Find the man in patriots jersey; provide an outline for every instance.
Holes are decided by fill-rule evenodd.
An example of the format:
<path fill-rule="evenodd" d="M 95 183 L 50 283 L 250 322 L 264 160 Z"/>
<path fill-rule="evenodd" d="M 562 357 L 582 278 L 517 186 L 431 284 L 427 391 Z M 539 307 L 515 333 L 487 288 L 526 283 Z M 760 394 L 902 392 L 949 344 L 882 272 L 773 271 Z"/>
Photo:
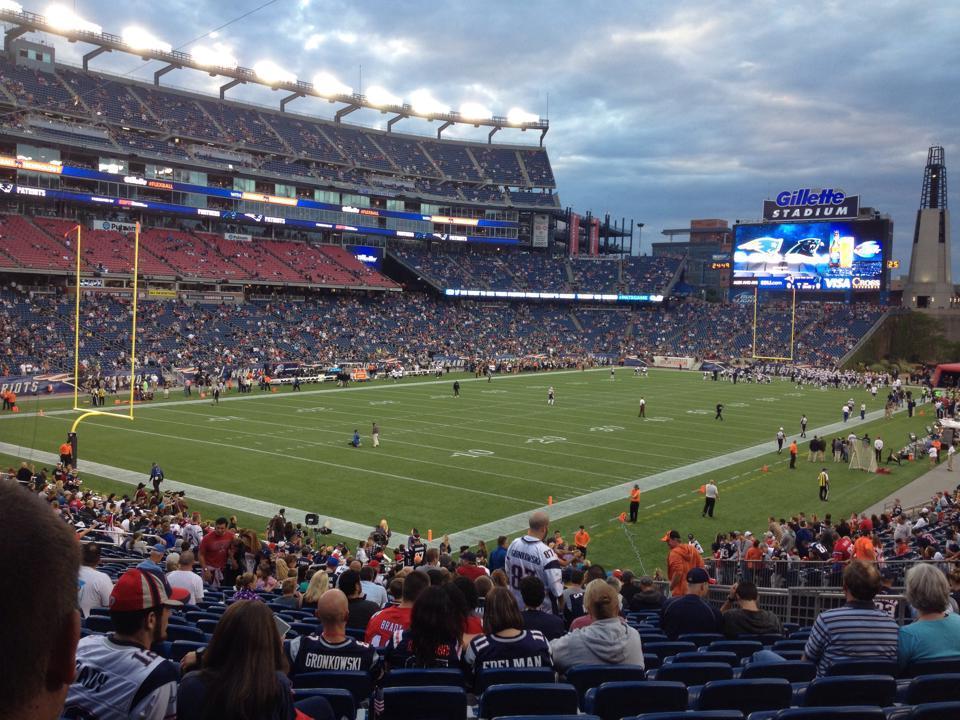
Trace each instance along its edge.
<path fill-rule="evenodd" d="M 546 598 L 541 609 L 547 612 L 560 613 L 559 599 L 563 596 L 562 567 L 555 553 L 544 541 L 548 531 L 549 518 L 545 512 L 537 511 L 530 515 L 528 533 L 512 542 L 507 551 L 505 568 L 510 584 L 510 588 L 518 605 L 523 602 L 520 590 L 520 582 L 526 575 L 535 575 L 543 582 L 546 592 Z"/>
<path fill-rule="evenodd" d="M 289 641 L 288 648 L 292 675 L 327 670 L 366 671 L 375 680 L 380 676 L 382 668 L 380 657 L 374 647 L 346 635 L 346 625 L 349 612 L 347 596 L 341 591 L 334 588 L 323 594 L 318 602 L 316 616 L 321 621 L 322 631 L 319 635 L 301 636 Z"/>
<path fill-rule="evenodd" d="M 117 581 L 110 599 L 110 613 L 115 632 L 108 635 L 90 635 L 80 640 L 76 657 L 76 677 L 67 695 L 63 718 L 107 720 L 162 720 L 176 717 L 176 704 L 180 670 L 176 664 L 150 652 L 151 645 L 166 638 L 170 607 L 183 605 L 180 601 L 168 597 L 163 585 L 153 573 L 137 568 L 126 571 Z"/>

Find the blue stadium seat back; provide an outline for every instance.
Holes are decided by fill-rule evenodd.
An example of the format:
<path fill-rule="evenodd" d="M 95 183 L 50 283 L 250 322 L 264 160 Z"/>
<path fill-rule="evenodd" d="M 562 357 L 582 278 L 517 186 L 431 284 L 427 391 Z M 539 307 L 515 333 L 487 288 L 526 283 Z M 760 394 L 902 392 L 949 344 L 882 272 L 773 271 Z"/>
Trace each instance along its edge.
<path fill-rule="evenodd" d="M 341 716 L 336 714 L 332 706 L 324 696 L 317 695 L 294 702 L 296 709 L 308 716 L 313 720 L 340 720 Z"/>
<path fill-rule="evenodd" d="M 705 684 L 700 692 L 697 702 L 697 710 L 710 710 L 737 709 L 746 715 L 756 711 L 782 709 L 790 706 L 793 694 L 790 682 L 782 678 L 748 679 L 712 681 Z"/>
<path fill-rule="evenodd" d="M 771 646 L 776 643 L 783 640 L 783 636 L 775 634 L 741 634 L 735 637 L 734 640 L 759 642 L 766 647 Z"/>
<path fill-rule="evenodd" d="M 960 702 L 944 702 L 940 703 L 931 703 L 915 706 L 909 716 L 909 720 L 955 720 L 960 717 Z"/>
<path fill-rule="evenodd" d="M 783 630 L 785 635 L 789 637 L 789 635 L 800 630 L 801 630 L 801 626 L 796 623 L 788 622 L 783 624 Z"/>
<path fill-rule="evenodd" d="M 672 656 L 669 661 L 675 663 L 690 663 L 715 662 L 726 663 L 732 666 L 739 665 L 739 658 L 735 653 L 731 652 L 710 651 L 706 652 L 701 651 L 691 652 L 682 652 Z"/>
<path fill-rule="evenodd" d="M 696 645 L 691 642 L 668 641 L 660 642 L 646 642 L 644 639 L 643 644 L 644 651 L 658 655 L 661 659 L 661 661 L 667 657 L 674 655 L 680 652 L 696 651 Z"/>
<path fill-rule="evenodd" d="M 379 715 L 379 720 L 409 720 L 414 717 L 423 720 L 467 720 L 467 695 L 463 688 L 432 686 L 425 687 L 396 687 L 386 688 L 382 691 L 383 713 Z"/>
<path fill-rule="evenodd" d="M 779 652 L 781 650 L 804 650 L 806 643 L 806 639 L 787 639 L 783 640 L 780 640 L 774 643 L 771 649 L 775 652 Z"/>
<path fill-rule="evenodd" d="M 172 641 L 169 659 L 180 662 L 185 655 L 192 651 L 195 651 L 207 646 L 205 642 L 191 641 L 185 640 Z"/>
<path fill-rule="evenodd" d="M 906 696 L 906 703 L 912 705 L 947 702 L 960 702 L 960 673 L 943 673 L 920 676 L 910 681 Z"/>
<path fill-rule="evenodd" d="M 478 697 L 490 686 L 498 684 L 516 683 L 531 684 L 547 684 L 556 682 L 556 676 L 553 668 L 498 668 L 481 670 L 476 675 L 473 687 L 474 692 Z"/>
<path fill-rule="evenodd" d="M 577 690 L 581 708 L 583 708 L 583 700 L 588 689 L 598 687 L 601 683 L 612 682 L 645 681 L 645 669 L 637 665 L 622 665 L 588 664 L 570 668 L 565 674 L 565 681 L 574 686 Z"/>
<path fill-rule="evenodd" d="M 295 689 L 306 688 L 336 688 L 348 690 L 353 696 L 355 701 L 358 705 L 368 698 L 373 690 L 373 683 L 368 673 L 360 671 L 319 671 L 298 674 L 293 677 L 293 685 Z"/>
<path fill-rule="evenodd" d="M 430 669 L 393 669 L 384 677 L 380 683 L 382 687 L 415 687 L 424 686 L 465 687 L 465 678 L 462 672 L 457 668 L 432 668 Z"/>
<path fill-rule="evenodd" d="M 644 645 L 651 643 L 658 643 L 669 642 L 669 639 L 663 632 L 641 629 L 638 632 Z"/>
<path fill-rule="evenodd" d="M 788 639 L 795 640 L 802 640 L 806 641 L 809 637 L 811 633 L 811 628 L 802 628 L 793 632 L 788 635 Z"/>
<path fill-rule="evenodd" d="M 893 676 L 873 675 L 862 675 L 860 676 L 845 676 L 821 677 L 812 681 L 803 694 L 802 705 L 806 707 L 822 707 L 860 705 L 886 707 L 892 705 L 895 699 L 897 686 Z"/>
<path fill-rule="evenodd" d="M 729 680 L 733 678 L 733 669 L 729 664 L 723 663 L 670 663 L 662 666 L 657 672 L 656 679 L 660 681 L 675 681 L 684 683 L 688 686 L 695 685 L 702 685 L 713 680 Z"/>
<path fill-rule="evenodd" d="M 178 614 L 170 613 L 168 620 L 168 625 L 174 625 L 191 627 L 195 627 L 194 623 L 184 616 Z"/>
<path fill-rule="evenodd" d="M 882 708 L 874 706 L 855 706 L 813 707 L 792 708 L 781 710 L 772 716 L 773 720 L 885 720 L 885 714 Z"/>
<path fill-rule="evenodd" d="M 196 621 L 196 627 L 205 633 L 213 633 L 219 621 L 220 620 L 206 619 L 201 619 Z"/>
<path fill-rule="evenodd" d="M 590 688 L 586 693 L 583 708 L 585 712 L 599 716 L 604 720 L 616 720 L 632 713 L 682 710 L 687 707 L 688 693 L 683 683 L 658 681 L 615 681 L 601 683 L 598 687 Z"/>
<path fill-rule="evenodd" d="M 698 711 L 694 712 L 682 711 L 676 711 L 645 713 L 638 715 L 624 718 L 623 720 L 744 720 L 744 715 L 740 711 L 734 710 L 715 710 L 713 711 Z"/>
<path fill-rule="evenodd" d="M 960 657 L 955 658 L 947 658 L 916 662 L 909 665 L 900 673 L 900 677 L 909 678 L 917 677 L 922 675 L 948 673 L 956 673 L 960 672 Z"/>
<path fill-rule="evenodd" d="M 759 642 L 753 641 L 729 640 L 720 640 L 712 642 L 706 649 L 705 652 L 732 652 L 736 654 L 739 659 L 749 657 L 758 651 L 763 649 L 763 645 Z"/>
<path fill-rule="evenodd" d="M 209 620 L 218 621 L 222 617 L 220 613 L 204 611 L 191 611 L 186 613 L 186 618 L 191 622 L 196 623 L 201 620 Z"/>
<path fill-rule="evenodd" d="M 718 633 L 685 633 L 678 636 L 678 641 L 693 642 L 698 648 L 710 645 L 713 642 L 723 640 L 724 636 Z"/>
<path fill-rule="evenodd" d="M 315 623 L 295 622 L 291 624 L 291 630 L 299 635 L 305 635 L 319 634 L 322 630 L 322 625 Z"/>
<path fill-rule="evenodd" d="M 644 652 L 644 665 L 647 670 L 655 670 L 661 666 L 661 661 L 659 656 L 655 654 L 651 653 Z"/>
<path fill-rule="evenodd" d="M 804 650 L 778 650 L 776 653 L 786 660 L 793 661 L 799 661 L 803 660 L 804 656 Z"/>
<path fill-rule="evenodd" d="M 171 641 L 185 640 L 203 642 L 206 638 L 204 632 L 196 627 L 175 625 L 172 624 L 167 627 L 167 639 Z"/>
<path fill-rule="evenodd" d="M 167 659 L 172 659 L 171 657 L 173 649 L 172 646 L 172 642 L 168 640 L 154 642 L 151 646 L 150 651 L 157 655 L 158 655 Z"/>
<path fill-rule="evenodd" d="M 576 688 L 572 684 L 560 683 L 552 685 L 530 684 L 505 684 L 489 686 L 481 696 L 478 705 L 478 715 L 482 718 L 498 718 L 505 715 L 540 714 L 576 714 L 578 710 L 578 697 Z"/>
<path fill-rule="evenodd" d="M 816 665 L 808 661 L 786 661 L 784 662 L 761 662 L 751 663 L 743 667 L 740 677 L 744 679 L 775 678 L 784 678 L 792 683 L 812 681 L 816 676 Z"/>
<path fill-rule="evenodd" d="M 97 633 L 107 633 L 113 631 L 113 625 L 110 616 L 92 615 L 83 620 L 83 627 Z"/>
<path fill-rule="evenodd" d="M 313 688 L 309 689 L 294 689 L 294 698 L 300 708 L 299 701 L 314 697 L 323 697 L 333 709 L 334 715 L 338 720 L 345 718 L 349 720 L 355 720 L 357 713 L 357 705 L 352 695 L 348 690 L 329 688 Z"/>
<path fill-rule="evenodd" d="M 584 714 L 551 714 L 549 715 L 514 715 L 498 717 L 496 720 L 603 720 L 596 715 Z"/>
<path fill-rule="evenodd" d="M 110 613 L 110 609 L 108 608 L 94 607 L 89 610 L 90 615 L 103 616 L 108 616 L 109 618 Z"/>
<path fill-rule="evenodd" d="M 281 610 L 283 614 L 296 618 L 304 620 L 310 620 L 315 618 L 315 614 L 313 611 L 305 610 L 288 609 Z"/>
<path fill-rule="evenodd" d="M 889 675 L 895 677 L 898 673 L 898 667 L 896 661 L 883 658 L 864 658 L 838 661 L 829 666 L 825 672 L 826 677 L 860 675 Z"/>

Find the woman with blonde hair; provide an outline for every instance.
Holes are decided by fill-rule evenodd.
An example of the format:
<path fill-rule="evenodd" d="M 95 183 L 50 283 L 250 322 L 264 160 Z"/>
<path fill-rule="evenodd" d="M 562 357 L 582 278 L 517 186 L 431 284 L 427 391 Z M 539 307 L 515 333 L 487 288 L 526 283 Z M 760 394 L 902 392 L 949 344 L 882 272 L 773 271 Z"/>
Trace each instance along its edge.
<path fill-rule="evenodd" d="M 320 569 L 314 573 L 311 577 L 303 597 L 303 607 L 316 607 L 317 603 L 322 595 L 329 589 L 329 575 L 324 570 Z"/>

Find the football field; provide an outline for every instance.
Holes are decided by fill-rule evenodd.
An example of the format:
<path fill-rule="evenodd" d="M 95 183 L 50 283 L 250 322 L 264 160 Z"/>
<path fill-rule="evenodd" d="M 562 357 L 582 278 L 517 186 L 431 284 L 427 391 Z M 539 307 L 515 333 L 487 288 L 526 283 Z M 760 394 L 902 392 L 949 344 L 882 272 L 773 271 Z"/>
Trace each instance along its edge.
<path fill-rule="evenodd" d="M 491 383 L 465 375 L 371 383 L 342 389 L 329 385 L 306 385 L 301 393 L 284 386 L 275 393 L 227 394 L 219 405 L 174 391 L 169 400 L 137 405 L 135 420 L 91 417 L 79 425 L 80 467 L 88 487 L 126 493 L 136 481 L 145 481 L 152 461 L 159 462 L 166 475 L 165 489 L 186 488 L 188 501 L 207 516 L 223 511 L 260 530 L 281 505 L 296 522 L 308 511 L 330 520 L 336 536 L 356 539 L 386 517 L 399 543 L 414 526 L 436 538 L 449 533 L 455 546 L 518 533 L 528 512 L 549 505 L 553 526 L 569 540 L 580 523 L 593 535 L 590 555 L 608 567 L 638 567 L 637 552 L 647 572 L 663 565 L 665 550 L 658 540 L 669 528 L 695 533 L 706 549 L 717 531 L 765 530 L 767 516 L 832 512 L 835 517 L 859 511 L 913 479 L 927 467 L 925 461 L 894 467 L 890 476 L 851 471 L 827 459 L 832 481 L 830 502 L 819 503 L 815 478 L 821 466 L 809 463 L 803 444 L 797 471 L 787 469 L 787 453 L 776 455 L 775 433 L 782 425 L 790 438 L 798 433 L 801 414 L 809 417 L 808 438 L 826 427 L 828 439 L 854 431 L 882 437 L 889 447 L 905 445 L 910 431 L 921 433 L 930 416 L 882 418 L 883 390 L 875 400 L 862 390 L 820 390 L 779 380 L 760 385 L 703 380 L 701 373 L 655 370 L 640 378 L 629 368 L 619 368 L 613 381 L 608 370 L 552 372 L 495 377 Z M 55 453 L 77 415 L 64 400 L 21 398 L 21 413 L 0 419 L 0 463 L 9 464 L 22 458 L 50 468 L 50 458 L 37 453 Z M 627 508 L 628 488 L 636 481 L 643 490 L 639 524 L 623 526 L 616 517 Z M 720 492 L 715 520 L 702 519 L 700 487 L 709 477 L 718 482 Z M 855 418 L 840 428 L 840 406 L 850 397 L 867 405 L 868 421 Z M 373 449 L 369 432 L 374 421 L 381 428 L 381 446 Z M 361 448 L 348 445 L 354 430 L 361 432 Z M 638 418 L 640 396 L 645 397 L 647 419 Z M 547 388 L 555 387 L 556 405 L 547 405 Z M 714 418 L 716 403 L 724 404 L 723 421 Z M 453 397 L 453 380 L 460 379 L 461 397 Z"/>

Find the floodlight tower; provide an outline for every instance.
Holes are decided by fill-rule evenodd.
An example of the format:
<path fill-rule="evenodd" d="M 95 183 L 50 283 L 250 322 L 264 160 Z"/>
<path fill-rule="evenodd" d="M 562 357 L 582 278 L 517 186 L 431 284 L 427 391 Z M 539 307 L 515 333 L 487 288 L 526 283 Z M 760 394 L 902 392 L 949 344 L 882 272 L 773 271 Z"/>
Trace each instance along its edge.
<path fill-rule="evenodd" d="M 945 309 L 950 307 L 954 293 L 951 266 L 951 249 L 950 218 L 947 203 L 947 176 L 943 146 L 934 146 L 929 148 L 921 195 L 921 205 L 917 215 L 908 280 L 904 290 L 904 305 L 913 309 Z"/>

